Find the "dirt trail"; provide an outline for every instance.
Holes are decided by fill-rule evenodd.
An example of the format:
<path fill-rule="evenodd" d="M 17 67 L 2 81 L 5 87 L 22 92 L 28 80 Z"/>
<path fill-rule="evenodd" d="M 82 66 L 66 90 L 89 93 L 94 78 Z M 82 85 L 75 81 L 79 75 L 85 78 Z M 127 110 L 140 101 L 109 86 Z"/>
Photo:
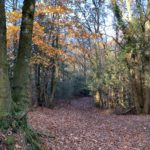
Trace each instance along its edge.
<path fill-rule="evenodd" d="M 105 111 L 101 111 L 93 106 L 92 98 L 80 98 L 82 99 L 72 100 L 70 105 L 62 105 L 52 110 L 44 108 L 39 108 L 29 114 L 29 121 L 35 129 L 44 131 L 45 132 L 51 132 L 51 134 L 55 135 L 55 139 L 45 138 L 44 141 L 46 146 L 45 150 L 105 150 L 150 150 L 150 116 L 139 116 L 133 115 L 127 116 L 129 115 L 123 116 L 111 115 Z"/>

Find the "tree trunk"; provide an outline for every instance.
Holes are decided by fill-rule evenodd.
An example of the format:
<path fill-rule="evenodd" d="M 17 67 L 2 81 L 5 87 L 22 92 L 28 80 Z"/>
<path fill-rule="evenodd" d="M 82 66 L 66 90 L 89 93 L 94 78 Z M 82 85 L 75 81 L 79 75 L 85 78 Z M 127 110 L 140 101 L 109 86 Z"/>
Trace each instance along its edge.
<path fill-rule="evenodd" d="M 52 71 L 51 84 L 51 89 L 50 102 L 49 106 L 51 106 L 52 105 L 55 94 L 56 88 L 58 77 L 58 68 L 57 59 L 56 61 L 54 57 L 53 60 L 54 58 L 53 63 Z"/>
<path fill-rule="evenodd" d="M 7 57 L 6 40 L 6 24 L 5 7 L 5 0 L 1 0 L 0 3 L 0 28 L 1 26 L 0 33 L 0 120 L 2 119 L 10 113 L 11 105 L 11 95 L 10 84 L 8 74 L 8 68 Z"/>
<path fill-rule="evenodd" d="M 104 105 L 103 107 L 103 103 L 101 94 L 101 90 L 99 88 L 95 93 L 95 98 L 94 96 L 95 100 L 95 106 L 100 108 L 103 109 Z"/>
<path fill-rule="evenodd" d="M 35 66 L 35 70 L 36 82 L 36 88 L 37 98 L 37 102 L 39 106 L 42 106 L 43 105 L 41 99 L 41 81 L 40 83 L 41 77 L 41 70 L 40 72 L 41 68 L 40 64 L 36 64 Z"/>
<path fill-rule="evenodd" d="M 145 88 L 145 98 L 144 111 L 145 114 L 148 114 L 150 110 L 150 88 L 146 87 Z"/>
<path fill-rule="evenodd" d="M 144 113 L 147 114 L 148 114 L 149 110 L 149 91 L 148 86 L 144 87 L 144 85 L 142 83 L 142 77 L 141 79 L 140 74 L 138 70 L 137 69 L 133 69 L 135 70 L 132 70 L 131 77 L 131 82 L 133 97 L 137 113 L 140 114 Z"/>
<path fill-rule="evenodd" d="M 52 59 L 52 66 L 53 64 L 52 68 L 51 81 L 51 90 L 50 99 L 49 106 L 50 108 L 53 104 L 53 101 L 55 94 L 57 83 L 58 77 L 59 67 L 58 69 L 57 55 L 55 55 Z M 55 41 L 54 39 L 54 42 L 53 40 L 52 46 L 58 48 L 59 39 L 57 34 Z"/>
<path fill-rule="evenodd" d="M 30 70 L 29 63 L 31 54 L 32 46 L 32 40 L 33 24 L 34 16 L 35 4 L 35 0 L 24 0 L 23 10 L 22 15 L 22 20 L 20 36 L 18 53 L 17 56 L 17 60 L 14 71 L 13 86 L 13 99 L 16 104 L 16 106 L 15 110 L 19 112 L 23 112 L 28 110 L 30 101 L 30 76 L 29 78 Z"/>

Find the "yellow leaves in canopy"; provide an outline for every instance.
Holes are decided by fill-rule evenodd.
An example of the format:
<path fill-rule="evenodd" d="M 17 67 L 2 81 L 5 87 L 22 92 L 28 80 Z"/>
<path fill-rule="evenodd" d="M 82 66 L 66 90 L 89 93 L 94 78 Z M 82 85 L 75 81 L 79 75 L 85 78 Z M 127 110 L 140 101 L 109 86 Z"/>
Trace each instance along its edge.
<path fill-rule="evenodd" d="M 98 33 L 92 33 L 90 36 L 91 38 L 96 39 L 103 37 L 102 36 L 102 34 Z"/>
<path fill-rule="evenodd" d="M 59 14 L 69 13 L 72 11 L 70 9 L 62 5 L 63 6 L 48 6 L 44 3 L 39 3 L 35 6 L 37 6 L 37 10 L 35 14 L 37 16 L 40 14 L 44 14 L 42 13 L 46 14 L 50 13 Z"/>
<path fill-rule="evenodd" d="M 58 55 L 64 55 L 64 52 L 61 50 L 54 48 L 46 43 L 44 40 L 41 39 L 43 39 L 45 34 L 44 30 L 44 26 L 43 28 L 39 23 L 35 22 L 34 21 L 33 36 L 33 43 L 39 46 L 43 52 L 47 54 L 47 55 L 52 57 L 53 56 L 57 54 Z M 16 26 L 10 25 L 11 26 L 7 26 L 7 42 L 8 40 L 7 44 L 9 48 L 10 47 L 15 37 L 16 39 L 14 40 L 18 40 L 19 38 L 19 36 L 20 26 Z"/>
<path fill-rule="evenodd" d="M 45 32 L 44 34 L 44 27 L 41 26 L 38 22 L 34 22 L 33 31 L 33 36 L 44 36 Z"/>
<path fill-rule="evenodd" d="M 17 26 L 13 25 L 9 25 L 8 27 L 7 25 L 7 44 L 9 48 L 11 46 L 11 42 L 14 40 L 18 40 L 19 38 L 20 26 L 18 25 L 19 26 L 15 25 Z M 41 26 L 36 22 L 34 22 L 33 35 L 33 37 L 37 36 L 38 37 L 43 37 L 44 35 L 44 28 Z"/>
<path fill-rule="evenodd" d="M 13 34 L 18 32 L 19 30 L 20 32 L 20 26 L 15 26 L 11 25 L 13 26 L 7 26 L 7 33 L 9 33 Z"/>
<path fill-rule="evenodd" d="M 14 40 L 18 40 L 19 38 L 19 36 L 20 26 L 16 26 L 10 25 L 12 26 L 7 26 L 7 46 L 8 48 L 11 47 L 11 42 Z"/>
<path fill-rule="evenodd" d="M 60 49 L 55 48 L 49 45 L 45 42 L 36 36 L 37 37 L 33 37 L 33 43 L 39 46 L 39 47 L 45 55 L 49 57 L 47 58 L 50 58 L 56 56 L 56 55 L 59 56 L 58 59 L 59 57 L 58 61 L 66 61 L 66 60 L 71 63 L 75 63 L 75 61 L 76 61 L 74 57 L 70 56 L 62 50 Z M 37 59 L 34 59 L 33 63 L 41 63 L 46 66 L 48 64 L 46 64 L 47 62 L 45 58 L 40 58 L 39 56 L 37 57 L 35 56 L 33 57 Z"/>
<path fill-rule="evenodd" d="M 43 52 L 47 54 L 47 55 L 53 57 L 51 56 L 58 55 L 64 55 L 64 51 L 61 50 L 53 47 L 49 45 L 45 42 L 39 38 L 37 37 L 33 37 L 33 40 L 34 44 L 38 45 L 41 49 L 42 51 L 43 49 Z"/>
<path fill-rule="evenodd" d="M 33 36 L 38 36 L 43 37 L 44 33 L 45 35 L 44 31 L 44 27 L 42 27 L 39 23 L 35 22 L 34 23 L 33 32 Z M 18 26 L 10 25 L 8 26 L 7 27 L 7 36 L 10 37 L 12 35 L 16 34 L 18 32 L 19 34 L 20 28 L 19 24 Z"/>
<path fill-rule="evenodd" d="M 52 57 L 56 55 L 61 56 L 60 60 L 61 58 L 61 62 L 62 61 L 67 58 L 69 57 L 65 54 L 65 52 L 59 49 L 53 47 L 48 44 L 43 40 L 45 36 L 44 27 L 42 27 L 39 23 L 35 22 L 34 21 L 34 26 L 33 37 L 32 39 L 34 44 L 35 44 L 41 49 L 43 53 L 50 57 Z M 40 57 L 35 57 L 38 59 L 36 59 L 36 63 L 38 63 L 39 60 L 39 64 L 43 59 L 38 58 Z M 59 38 L 62 37 L 60 38 L 64 38 L 64 34 L 60 34 Z M 47 65 L 44 62 L 46 62 L 45 59 L 42 64 Z"/>
<path fill-rule="evenodd" d="M 40 14 L 44 14 L 42 13 L 46 14 L 50 13 L 59 14 L 69 13 L 72 11 L 66 7 L 62 5 L 63 6 L 48 6 L 43 3 L 40 3 L 35 6 L 37 6 L 36 9 L 35 16 L 38 16 Z M 7 15 L 7 21 L 10 23 L 15 24 L 17 20 L 21 19 L 22 17 L 22 13 L 19 11 L 14 11 L 10 12 L 7 12 L 6 17 Z"/>
<path fill-rule="evenodd" d="M 14 12 L 9 12 L 5 15 L 7 16 L 7 20 L 8 22 L 13 24 L 16 23 L 17 20 L 20 19 L 21 19 L 22 15 L 20 11 L 12 11 Z"/>
<path fill-rule="evenodd" d="M 68 37 L 72 38 L 71 37 L 77 38 L 82 36 L 79 35 L 81 34 L 80 33 L 76 32 L 69 32 Z"/>

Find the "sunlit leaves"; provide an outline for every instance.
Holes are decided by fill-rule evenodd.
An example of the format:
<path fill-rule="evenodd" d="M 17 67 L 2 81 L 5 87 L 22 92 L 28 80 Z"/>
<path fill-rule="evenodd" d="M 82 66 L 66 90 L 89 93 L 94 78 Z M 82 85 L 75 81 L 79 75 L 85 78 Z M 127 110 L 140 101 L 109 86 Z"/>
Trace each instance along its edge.
<path fill-rule="evenodd" d="M 35 15 L 38 16 L 36 15 L 43 14 L 47 14 L 51 13 L 58 14 L 70 13 L 71 11 L 71 10 L 64 6 L 51 6 L 47 5 L 44 3 L 40 3 L 38 4 L 37 5 L 37 10 Z"/>
<path fill-rule="evenodd" d="M 42 27 L 39 23 L 35 21 L 34 23 L 33 32 L 33 37 L 36 36 L 43 37 L 45 33 L 44 31 L 44 27 Z"/>
<path fill-rule="evenodd" d="M 19 38 L 20 26 L 19 26 L 9 25 L 11 26 L 7 26 L 7 47 L 10 48 L 12 44 L 13 40 L 18 40 Z"/>
<path fill-rule="evenodd" d="M 17 22 L 20 18 L 21 20 L 22 15 L 20 11 L 15 11 L 11 12 L 8 12 L 7 15 L 7 19 L 8 23 L 12 23 L 12 24 L 16 23 L 16 20 Z"/>

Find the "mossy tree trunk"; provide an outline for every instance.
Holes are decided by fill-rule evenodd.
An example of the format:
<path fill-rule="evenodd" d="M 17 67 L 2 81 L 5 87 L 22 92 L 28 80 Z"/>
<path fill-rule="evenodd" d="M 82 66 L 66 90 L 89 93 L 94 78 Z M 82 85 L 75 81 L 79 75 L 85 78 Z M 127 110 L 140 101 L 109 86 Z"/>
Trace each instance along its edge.
<path fill-rule="evenodd" d="M 24 0 L 22 15 L 22 20 L 20 36 L 18 53 L 17 56 L 17 60 L 14 71 L 13 86 L 12 85 L 13 93 L 13 100 L 15 104 L 15 111 L 20 112 L 24 112 L 28 111 L 30 100 L 31 96 L 30 98 L 30 70 L 29 63 L 31 54 L 32 46 L 32 38 L 33 26 L 34 16 L 35 4 L 35 0 Z"/>
<path fill-rule="evenodd" d="M 147 50 L 145 49 L 146 45 L 149 52 L 149 42 L 150 24 L 149 20 L 150 16 L 150 0 L 148 0 L 147 11 L 146 15 L 147 19 L 145 23 L 144 31 L 143 29 L 141 32 L 146 35 L 143 37 L 143 41 L 137 38 L 136 36 L 136 38 L 129 34 L 130 28 L 132 29 L 132 26 L 134 26 L 134 21 L 132 20 L 131 9 L 130 4 L 131 6 L 131 1 L 126 0 L 127 4 L 127 8 L 129 16 L 129 26 L 126 26 L 122 18 L 123 18 L 121 9 L 119 7 L 116 0 L 112 0 L 113 8 L 115 16 L 117 20 L 119 26 L 123 33 L 126 44 L 127 45 L 131 47 L 129 52 L 126 53 L 126 55 L 130 54 L 130 57 L 126 59 L 126 62 L 129 72 L 130 81 L 132 89 L 132 94 L 136 109 L 137 113 L 139 114 L 143 113 L 148 114 L 149 112 L 150 103 L 149 92 L 149 84 L 148 84 L 144 81 L 149 79 L 145 79 L 146 75 L 145 68 L 146 67 L 150 64 L 149 58 L 147 63 L 145 57 Z M 139 48 L 138 48 L 134 46 L 133 48 L 133 44 L 132 39 L 136 40 L 139 45 Z M 142 19 L 143 17 L 141 13 L 140 15 L 141 15 L 139 20 L 141 21 L 141 26 L 143 22 Z M 140 11 L 142 12 L 142 8 L 139 7 L 138 9 L 141 9 Z M 141 3 L 139 2 L 138 2 L 140 7 Z"/>
<path fill-rule="evenodd" d="M 55 94 L 57 84 L 58 76 L 58 68 L 57 59 L 56 61 L 54 57 L 53 60 L 53 64 L 52 71 L 51 84 L 51 88 L 50 101 L 49 107 L 51 107 L 53 104 L 53 102 Z"/>
<path fill-rule="evenodd" d="M 55 94 L 57 84 L 58 78 L 59 74 L 58 76 L 59 72 L 59 70 L 58 66 L 59 68 L 58 64 L 57 55 L 55 55 L 52 59 L 52 65 L 51 80 L 51 87 L 50 92 L 51 92 L 50 96 L 49 107 L 53 106 L 53 102 Z M 53 41 L 52 46 L 58 48 L 58 44 L 59 40 L 57 35 L 56 40 L 57 41 Z"/>
<path fill-rule="evenodd" d="M 8 69 L 7 56 L 6 39 L 6 23 L 5 6 L 5 0 L 0 0 L 0 120 L 4 118 L 9 114 L 11 107 L 11 95 L 10 84 L 8 74 Z"/>
<path fill-rule="evenodd" d="M 150 56 L 149 58 L 150 54 L 150 50 L 148 47 L 144 52 L 143 57 L 144 55 L 143 60 L 144 66 L 143 68 L 144 72 L 144 76 L 142 77 L 144 77 L 143 81 L 144 79 L 143 85 L 144 83 L 144 95 L 143 93 L 145 102 L 144 107 L 144 113 L 147 114 L 150 112 L 150 81 L 149 77 L 150 71 Z M 145 40 L 148 44 L 149 43 L 150 35 L 150 0 L 148 0 L 146 16 L 147 16 L 147 20 L 145 24 Z"/>

